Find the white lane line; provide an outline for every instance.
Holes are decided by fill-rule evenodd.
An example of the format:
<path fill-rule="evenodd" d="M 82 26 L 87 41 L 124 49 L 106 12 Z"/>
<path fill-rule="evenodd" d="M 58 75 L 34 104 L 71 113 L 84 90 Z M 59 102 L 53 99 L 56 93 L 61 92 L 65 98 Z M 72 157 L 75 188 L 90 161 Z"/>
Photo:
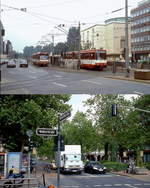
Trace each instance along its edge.
<path fill-rule="evenodd" d="M 136 186 L 141 186 L 143 184 L 132 184 Z"/>
<path fill-rule="evenodd" d="M 64 187 L 73 188 L 77 188 L 81 186 L 62 186 Z"/>
<path fill-rule="evenodd" d="M 103 186 L 108 187 L 113 186 L 110 184 L 106 184 Z"/>
<path fill-rule="evenodd" d="M 54 84 L 58 86 L 65 87 L 67 87 L 67 85 L 59 84 L 61 83 L 51 82 Z"/>
<path fill-rule="evenodd" d="M 54 75 L 54 77 L 61 78 L 64 76 L 58 75 Z"/>
<path fill-rule="evenodd" d="M 88 80 L 82 80 L 83 82 L 87 82 L 98 85 L 103 85 L 101 83 Z"/>
<path fill-rule="evenodd" d="M 36 76 L 30 76 L 30 78 L 35 79 L 38 77 Z"/>
<path fill-rule="evenodd" d="M 150 185 L 150 183 L 144 183 L 144 185 L 147 185 L 145 186 Z"/>
<path fill-rule="evenodd" d="M 132 188 L 139 188 L 130 184 L 123 184 L 126 186 Z"/>
<path fill-rule="evenodd" d="M 103 185 L 94 185 L 94 187 L 101 187 Z"/>
<path fill-rule="evenodd" d="M 134 91 L 134 93 L 139 95 L 143 95 L 145 94 L 137 91 Z"/>
<path fill-rule="evenodd" d="M 122 184 L 114 184 L 114 186 L 122 186 Z"/>

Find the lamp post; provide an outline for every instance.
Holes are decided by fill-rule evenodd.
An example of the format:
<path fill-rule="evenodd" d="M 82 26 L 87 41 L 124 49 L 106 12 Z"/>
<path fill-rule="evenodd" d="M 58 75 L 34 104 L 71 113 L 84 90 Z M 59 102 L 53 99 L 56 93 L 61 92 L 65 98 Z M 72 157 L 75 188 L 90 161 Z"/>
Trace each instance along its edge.
<path fill-rule="evenodd" d="M 129 70 L 129 46 L 128 31 L 128 0 L 125 0 L 125 21 L 126 19 L 125 23 L 126 21 L 125 26 L 126 24 L 125 29 L 125 56 L 126 70 L 126 77 L 129 77 L 129 73 L 130 75 Z"/>

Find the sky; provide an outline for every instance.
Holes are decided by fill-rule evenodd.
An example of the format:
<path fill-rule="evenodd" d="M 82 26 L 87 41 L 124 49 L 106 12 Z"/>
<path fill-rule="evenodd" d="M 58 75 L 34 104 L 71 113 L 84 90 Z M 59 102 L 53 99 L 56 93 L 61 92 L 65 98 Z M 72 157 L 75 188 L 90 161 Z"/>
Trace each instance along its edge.
<path fill-rule="evenodd" d="M 41 40 L 44 35 L 45 37 L 48 33 L 51 34 L 57 34 L 55 37 L 55 44 L 58 42 L 64 42 L 66 39 L 66 35 L 62 32 L 55 28 L 57 26 L 61 24 L 65 24 L 64 30 L 68 30 L 72 26 L 78 26 L 79 20 L 81 23 L 81 30 L 95 24 L 102 24 L 107 19 L 114 17 L 121 16 L 125 16 L 125 9 L 115 13 L 110 13 L 113 11 L 125 7 L 125 0 L 103 0 L 105 1 L 99 0 L 53 0 L 55 1 L 49 0 L 1 0 L 1 19 L 3 23 L 5 30 L 5 35 L 4 40 L 9 40 L 13 43 L 14 50 L 18 51 L 22 51 L 25 46 L 37 45 L 37 42 Z M 136 7 L 139 0 L 128 0 L 129 6 L 129 14 L 131 9 Z M 9 7 L 14 7 L 19 9 L 25 8 L 28 10 L 25 12 L 11 8 Z M 47 36 L 47 41 L 51 41 L 51 35 Z M 59 35 L 63 33 L 65 35 Z M 85 24 L 83 27 L 83 23 Z"/>
<path fill-rule="evenodd" d="M 87 109 L 88 108 L 84 105 L 84 101 L 85 101 L 93 96 L 94 95 L 82 94 L 74 94 L 73 96 L 72 94 L 70 101 L 67 103 L 72 106 L 71 117 L 70 116 L 69 120 L 73 120 L 72 119 L 76 113 L 78 111 L 83 112 L 85 113 Z M 124 96 L 126 100 L 132 100 L 133 97 L 136 98 L 139 96 L 136 94 L 125 94 L 127 95 L 122 95 Z"/>

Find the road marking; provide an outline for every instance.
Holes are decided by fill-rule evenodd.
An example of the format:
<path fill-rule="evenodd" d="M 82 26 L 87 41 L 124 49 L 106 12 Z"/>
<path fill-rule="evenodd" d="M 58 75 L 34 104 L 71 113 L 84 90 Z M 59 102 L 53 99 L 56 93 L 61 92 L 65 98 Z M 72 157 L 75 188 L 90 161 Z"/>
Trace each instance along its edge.
<path fill-rule="evenodd" d="M 70 187 L 76 188 L 77 187 L 77 188 L 81 186 L 63 186 L 63 187 L 67 187 L 72 188 Z"/>
<path fill-rule="evenodd" d="M 94 82 L 89 80 L 82 80 L 83 82 L 87 82 L 98 85 L 102 85 L 102 84 L 98 82 Z"/>
<path fill-rule="evenodd" d="M 63 87 L 67 87 L 67 86 L 59 83 L 53 82 L 52 81 L 53 84 Z"/>
<path fill-rule="evenodd" d="M 64 77 L 60 75 L 55 75 L 55 77 L 60 78 Z"/>
<path fill-rule="evenodd" d="M 122 184 L 114 184 L 114 186 L 122 186 Z"/>
<path fill-rule="evenodd" d="M 139 188 L 130 184 L 123 184 L 126 186 L 132 188 Z"/>
<path fill-rule="evenodd" d="M 143 184 L 132 184 L 136 186 L 141 186 Z"/>
<path fill-rule="evenodd" d="M 150 185 L 150 183 L 144 183 L 144 185 Z"/>
<path fill-rule="evenodd" d="M 136 91 L 134 91 L 134 93 L 140 95 L 145 95 L 143 93 Z"/>
<path fill-rule="evenodd" d="M 103 186 L 108 187 L 113 186 L 110 184 L 106 184 Z"/>
<path fill-rule="evenodd" d="M 94 185 L 94 187 L 101 187 L 103 185 Z"/>
<path fill-rule="evenodd" d="M 35 79 L 38 77 L 36 76 L 30 76 L 30 78 Z"/>

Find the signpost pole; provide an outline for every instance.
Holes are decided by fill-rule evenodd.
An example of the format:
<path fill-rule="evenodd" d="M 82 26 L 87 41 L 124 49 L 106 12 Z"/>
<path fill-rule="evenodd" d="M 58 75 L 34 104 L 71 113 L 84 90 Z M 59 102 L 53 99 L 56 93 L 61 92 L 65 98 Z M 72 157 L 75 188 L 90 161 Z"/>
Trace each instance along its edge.
<path fill-rule="evenodd" d="M 28 156 L 28 178 L 30 178 L 30 151 L 29 149 Z M 30 144 L 30 140 L 31 140 L 29 136 L 29 146 Z"/>
<path fill-rule="evenodd" d="M 60 188 L 60 120 L 58 120 L 58 142 L 57 155 L 57 188 Z"/>
<path fill-rule="evenodd" d="M 28 152 L 28 178 L 30 178 L 30 149 Z M 33 131 L 31 130 L 29 130 L 25 133 L 27 133 L 29 140 L 29 146 L 30 148 L 30 143 L 32 135 L 33 135 Z"/>

